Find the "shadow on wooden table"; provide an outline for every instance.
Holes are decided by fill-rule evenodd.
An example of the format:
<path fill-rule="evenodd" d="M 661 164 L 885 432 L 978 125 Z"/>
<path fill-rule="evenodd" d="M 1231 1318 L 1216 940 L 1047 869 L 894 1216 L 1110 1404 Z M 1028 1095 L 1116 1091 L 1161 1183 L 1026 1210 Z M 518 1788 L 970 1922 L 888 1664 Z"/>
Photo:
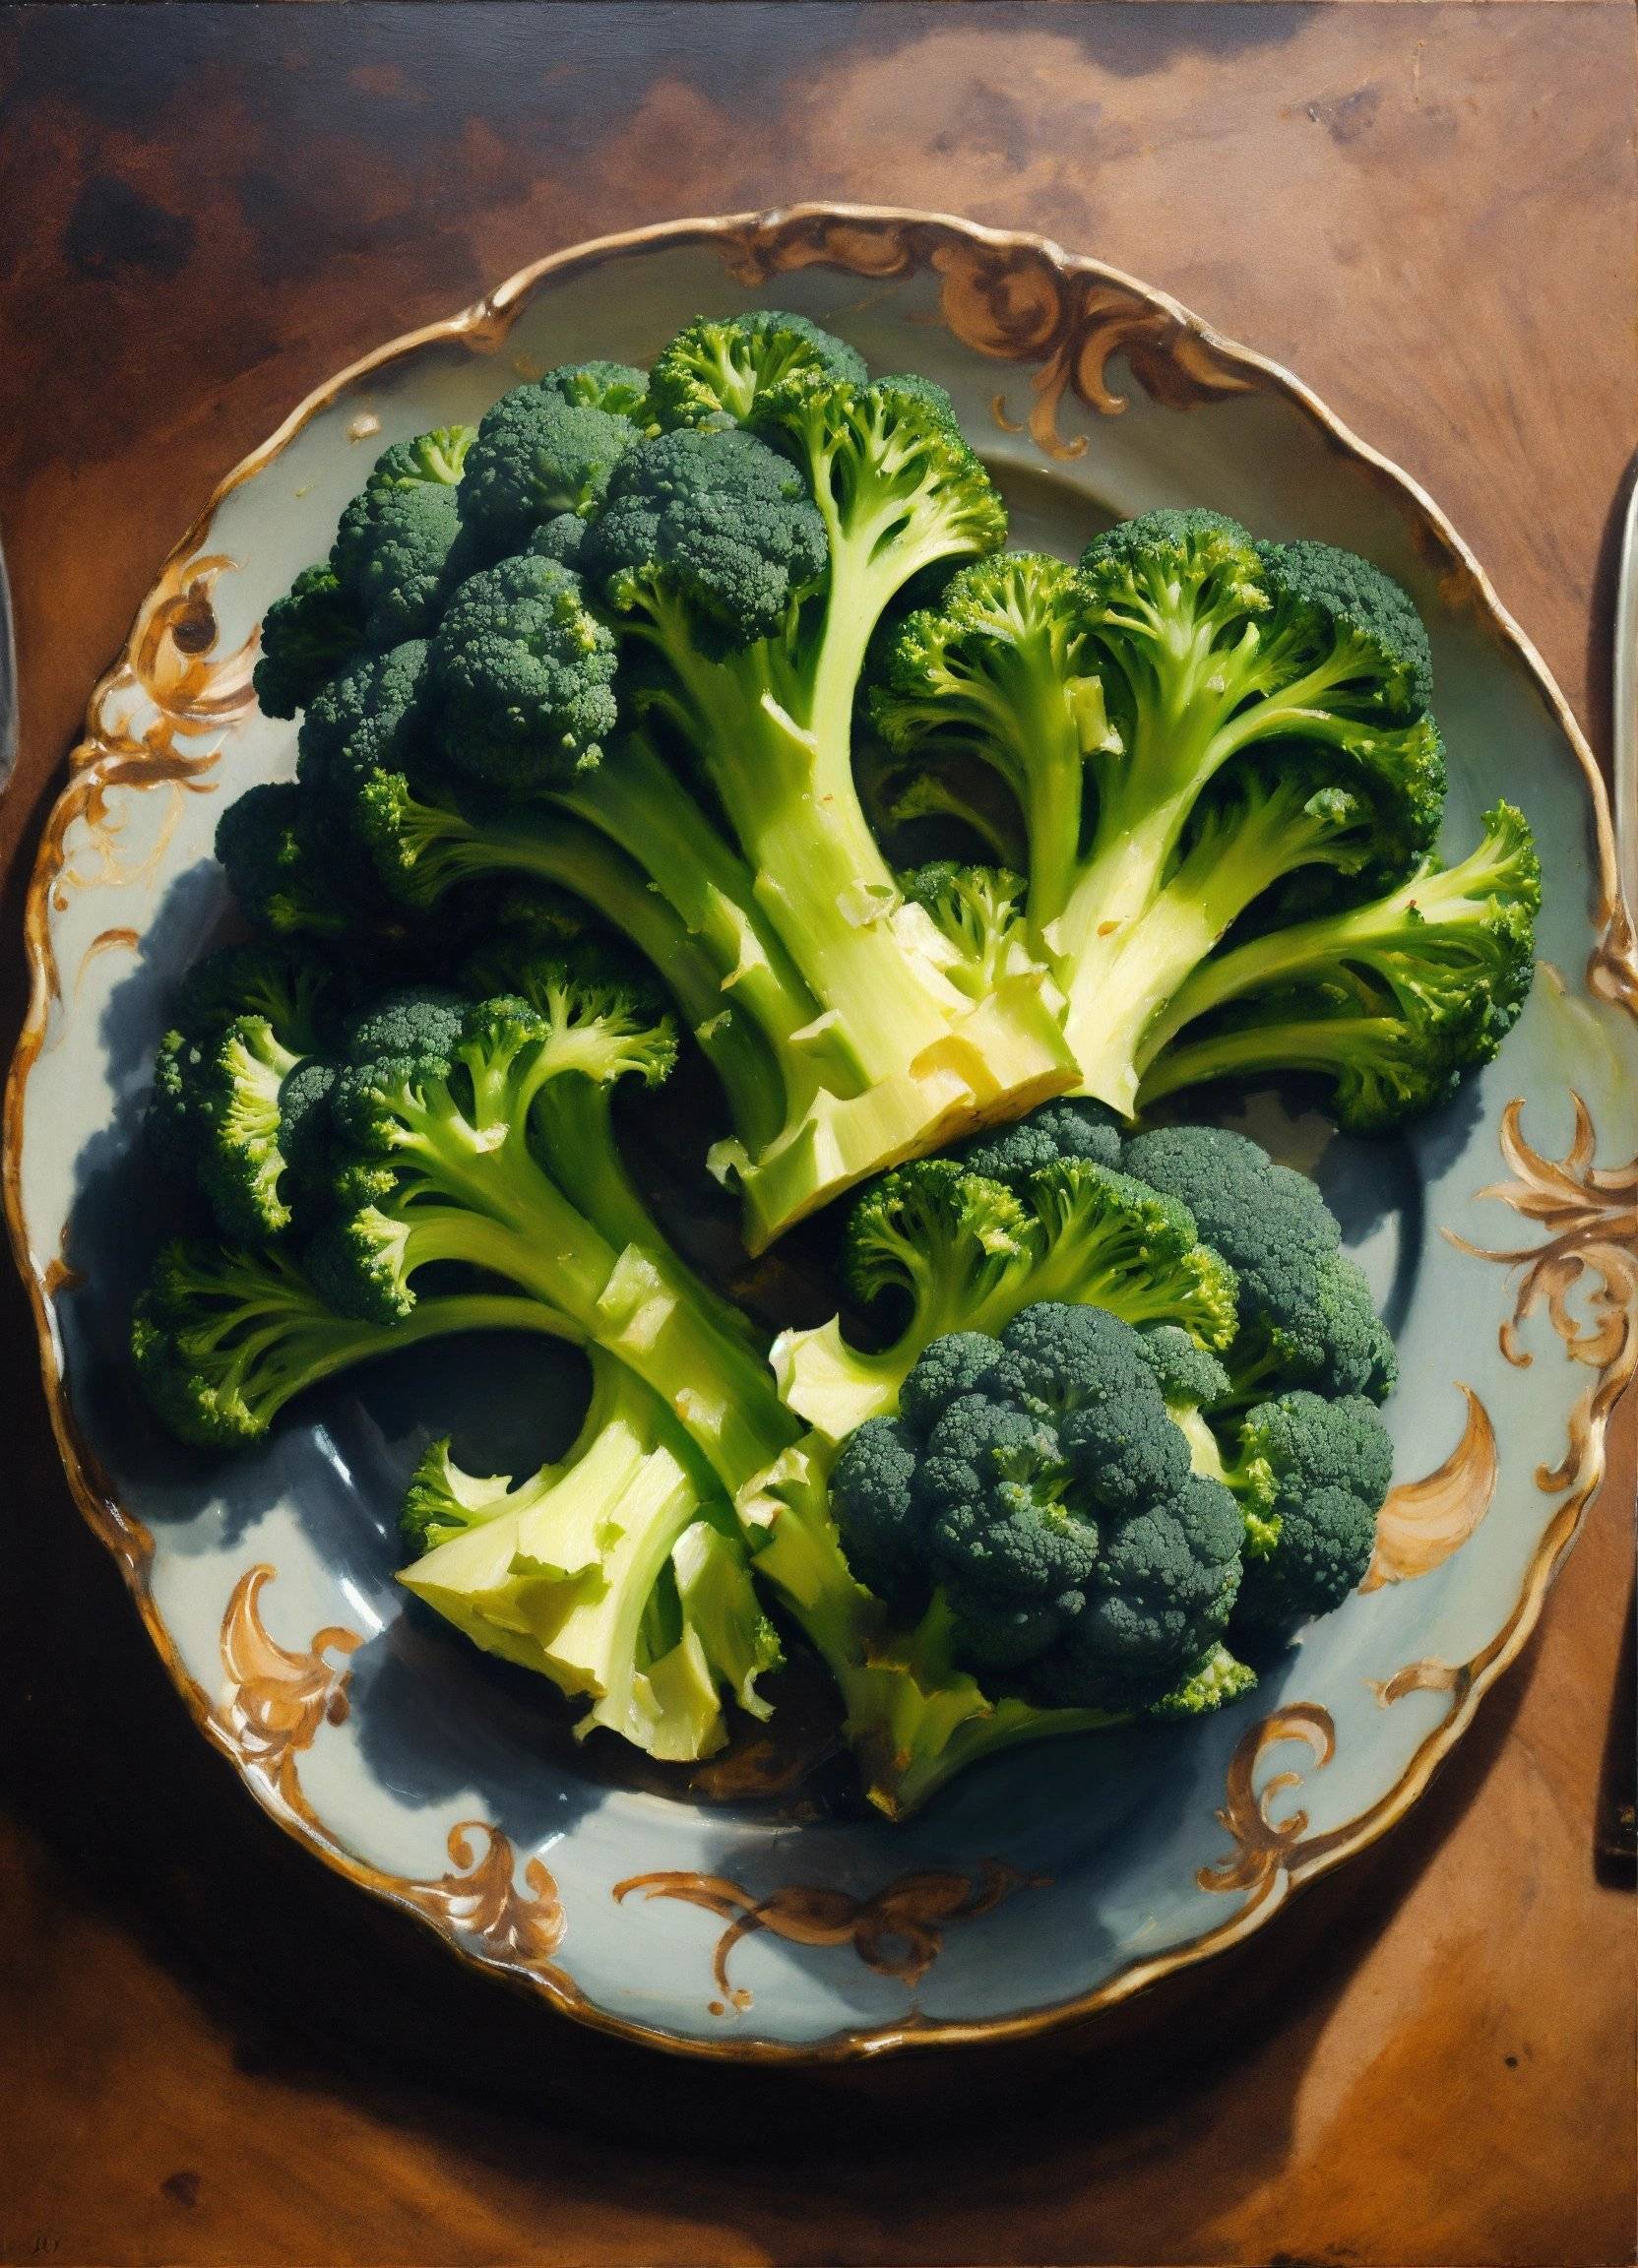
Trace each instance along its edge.
<path fill-rule="evenodd" d="M 1283 2093 L 1265 2092 L 1257 2152 L 1224 2173 L 1242 2191 L 1277 2174 L 1289 2147 L 1292 2101 L 1309 2053 L 1349 1978 L 1485 1779 L 1527 1690 L 1528 1670 L 1506 1683 L 1413 1817 L 1372 1851 L 1309 1889 L 1252 1942 L 1070 2034 L 1015 2048 L 925 2054 L 822 2074 L 669 2061 L 569 2025 L 515 1990 L 465 1972 L 415 1922 L 376 1907 L 286 1842 L 190 1728 L 99 1547 L 66 1504 L 40 1420 L 24 1421 L 9 1578 L 0 1591 L 0 1647 L 8 1666 L 10 1732 L 0 1743 L 0 1802 L 44 1849 L 52 1899 L 134 1932 L 230 2039 L 238 2065 L 293 2088 L 346 2093 L 402 2128 L 420 2126 L 487 2162 L 522 2172 L 538 2162 L 542 2131 L 572 2123 L 663 2161 L 691 2153 L 728 2170 L 777 2144 L 783 2161 L 877 2163 L 884 2189 L 910 2176 L 922 2138 L 946 2152 L 963 2125 L 982 2121 L 986 2145 L 959 2179 L 976 2204 L 993 2183 L 1016 2185 L 1096 2132 L 1101 2158 L 1151 2155 L 1189 2122 L 1206 2078 L 1215 2086 L 1282 2028 L 1291 2038 Z M 12 1293 L 4 1320 L 16 1377 L 32 1359 Z M 633 2129 L 634 2101 L 664 2107 Z M 751 2133 L 753 2151 L 722 2141 Z"/>

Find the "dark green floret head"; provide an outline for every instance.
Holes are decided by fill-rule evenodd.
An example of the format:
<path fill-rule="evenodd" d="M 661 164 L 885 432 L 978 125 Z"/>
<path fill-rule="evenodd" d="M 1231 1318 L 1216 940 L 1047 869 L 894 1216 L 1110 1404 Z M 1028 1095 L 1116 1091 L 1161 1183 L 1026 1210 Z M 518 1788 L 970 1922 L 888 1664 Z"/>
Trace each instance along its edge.
<path fill-rule="evenodd" d="M 1105 1105 L 1085 1097 L 1052 1100 L 1012 1124 L 985 1131 L 963 1145 L 957 1154 L 970 1170 L 1017 1188 L 1044 1168 L 1068 1159 L 1081 1159 L 1114 1171 L 1122 1167 L 1120 1121 Z"/>
<path fill-rule="evenodd" d="M 361 616 L 368 644 L 379 649 L 425 636 L 433 629 L 470 554 L 462 541 L 462 524 L 454 490 L 438 483 L 418 482 L 363 492 L 343 512 L 331 563 Z"/>
<path fill-rule="evenodd" d="M 629 417 L 567 396 L 549 379 L 511 389 L 486 411 L 468 456 L 460 492 L 460 511 L 477 557 L 492 560 L 520 550 L 539 526 L 566 512 L 583 518 L 598 508 L 618 459 L 638 441 L 640 429 Z"/>
<path fill-rule="evenodd" d="M 572 569 L 578 567 L 586 531 L 586 520 L 572 512 L 563 512 L 542 523 L 533 534 L 524 547 L 526 553 L 554 561 L 561 566 Z"/>
<path fill-rule="evenodd" d="M 367 1065 L 382 1059 L 423 1057 L 439 1062 L 450 1056 L 460 1037 L 470 1001 L 465 994 L 438 984 L 395 987 L 352 1016 L 344 1029 L 343 1053 L 354 1065 Z"/>
<path fill-rule="evenodd" d="M 429 647 L 418 637 L 380 653 L 361 654 L 342 669 L 311 701 L 298 735 L 298 781 L 313 793 L 315 807 L 336 818 L 344 814 L 355 787 L 374 772 L 412 770 L 426 735 Z"/>
<path fill-rule="evenodd" d="M 1228 1375 L 1222 1361 L 1178 1326 L 1168 1324 L 1146 1327 L 1138 1332 L 1139 1349 L 1169 1409 L 1209 1410 L 1228 1398 L 1230 1388 Z"/>
<path fill-rule="evenodd" d="M 1225 1474 L 1245 1511 L 1247 1532 L 1245 1579 L 1234 1618 L 1243 1627 L 1275 1630 L 1336 1608 L 1362 1580 L 1373 1554 L 1377 1517 L 1392 1481 L 1393 1445 L 1375 1406 L 1359 1396 L 1328 1400 L 1307 1391 L 1293 1391 L 1248 1411 Z"/>
<path fill-rule="evenodd" d="M 758 396 L 796 372 L 811 372 L 862 387 L 868 379 L 867 366 L 853 348 L 801 316 L 773 310 L 757 310 L 725 318 L 698 318 L 672 339 L 655 362 L 649 379 L 649 402 L 657 420 L 664 427 L 699 426 L 724 420 L 740 424 L 749 417 Z"/>
<path fill-rule="evenodd" d="M 616 662 L 613 634 L 589 610 L 579 577 L 549 559 L 522 554 L 469 578 L 453 598 L 432 647 L 430 666 L 441 745 L 453 765 L 477 780 L 519 795 L 596 765 L 619 718 L 613 689 Z"/>
<path fill-rule="evenodd" d="M 296 576 L 289 592 L 270 606 L 261 628 L 261 655 L 253 673 L 258 704 L 268 718 L 292 719 L 363 641 L 364 626 L 352 595 L 345 591 L 332 566 L 327 562 L 309 567 Z"/>
<path fill-rule="evenodd" d="M 1277 634 L 1292 640 L 1318 659 L 1341 647 L 1355 655 L 1357 677 L 1374 685 L 1373 704 L 1395 722 L 1408 723 L 1427 712 L 1432 698 L 1432 661 L 1426 632 L 1416 605 L 1402 586 L 1369 561 L 1350 551 L 1312 540 L 1256 545 L 1275 609 Z"/>
<path fill-rule="evenodd" d="M 1223 1635 L 1239 1584 L 1242 1522 L 1228 1490 L 1191 1473 L 1188 1441 L 1171 1418 L 1136 1332 L 1102 1309 L 1045 1302 L 1025 1309 L 992 1341 L 972 1334 L 932 1343 L 914 1367 L 899 1418 L 870 1420 L 844 1443 L 833 1477 L 832 1503 L 844 1542 L 899 1614 L 916 1614 L 936 1592 L 948 1604 L 956 1660 L 997 1690 L 1013 1688 L 1045 1702 L 1121 1711 L 1153 1706 L 1201 1667 Z"/>
<path fill-rule="evenodd" d="M 1392 1339 L 1376 1315 L 1363 1272 L 1341 1248 L 1341 1228 L 1317 1187 L 1301 1174 L 1274 1163 L 1253 1140 L 1228 1129 L 1176 1125 L 1138 1135 L 1124 1145 L 1125 1171 L 1181 1201 L 1193 1215 L 1200 1236 L 1228 1262 L 1238 1282 L 1238 1329 L 1226 1360 L 1236 1392 L 1253 1398 L 1266 1383 L 1302 1385 L 1333 1395 L 1365 1394 L 1381 1401 L 1398 1376 Z"/>
<path fill-rule="evenodd" d="M 311 810 L 295 782 L 253 786 L 223 810 L 218 825 L 215 847 L 239 909 L 254 926 L 281 936 L 340 937 L 356 921 L 356 911 L 344 892 L 340 876 L 313 834 Z"/>
<path fill-rule="evenodd" d="M 824 524 L 796 468 L 764 443 L 736 429 L 700 431 L 684 428 L 642 443 L 621 461 L 602 510 L 589 528 L 580 560 L 590 587 L 623 610 L 648 596 L 685 607 L 697 634 L 730 652 L 779 630 L 793 599 L 810 590 L 824 572 L 828 556 Z"/>
<path fill-rule="evenodd" d="M 642 369 L 614 361 L 594 359 L 586 362 L 561 366 L 545 372 L 537 384 L 574 406 L 594 409 L 643 424 L 647 416 L 648 376 Z"/>

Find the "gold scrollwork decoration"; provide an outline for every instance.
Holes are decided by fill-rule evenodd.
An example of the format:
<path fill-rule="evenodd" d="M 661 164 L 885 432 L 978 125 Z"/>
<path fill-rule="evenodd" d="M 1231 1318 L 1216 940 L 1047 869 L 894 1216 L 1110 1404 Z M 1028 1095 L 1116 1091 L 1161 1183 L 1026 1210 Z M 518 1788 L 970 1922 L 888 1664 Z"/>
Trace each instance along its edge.
<path fill-rule="evenodd" d="M 914 1991 L 941 1952 L 946 1927 L 988 1913 L 1020 1887 L 1043 1887 L 1047 1878 L 1027 1875 L 1000 1860 L 980 1860 L 976 1876 L 931 1869 L 903 1875 L 866 1899 L 836 1889 L 792 1885 L 758 1898 L 727 1878 L 686 1871 L 663 1871 L 633 1876 L 613 1885 L 617 1903 L 640 1891 L 645 1901 L 668 1897 L 704 1908 L 729 1923 L 717 1940 L 712 1971 L 723 1997 L 709 2004 L 713 2014 L 748 2009 L 753 1995 L 728 1980 L 727 1963 L 735 1945 L 762 1929 L 791 1943 L 819 1947 L 850 1945 L 859 1959 L 876 1974 L 897 1980 Z"/>
<path fill-rule="evenodd" d="M 1359 1588 L 1364 1593 L 1423 1576 L 1444 1563 L 1477 1530 L 1493 1500 L 1499 1469 L 1494 1426 L 1473 1388 L 1457 1382 L 1468 1410 L 1462 1435 L 1448 1457 L 1433 1471 L 1417 1480 L 1398 1484 L 1390 1492 L 1379 1515 L 1373 1560 Z"/>
<path fill-rule="evenodd" d="M 1133 287 L 1068 267 L 1047 246 L 1007 240 L 990 243 L 934 220 L 863 221 L 845 216 L 813 213 L 774 217 L 737 231 L 724 248 L 728 274 L 750 286 L 795 269 L 822 264 L 878 280 L 929 269 L 940 279 L 940 318 L 961 342 L 987 358 L 1040 364 L 1031 384 L 1033 401 L 1025 419 L 1013 418 L 1001 392 L 992 399 L 992 416 L 1003 431 L 1027 431 L 1044 454 L 1061 461 L 1086 452 L 1085 437 L 1063 438 L 1058 415 L 1067 393 L 1101 415 L 1117 414 L 1128 405 L 1108 384 L 1108 364 L 1120 353 L 1151 398 L 1169 408 L 1183 408 L 1251 388 L 1252 380 L 1197 329 Z"/>
<path fill-rule="evenodd" d="M 1335 1753 L 1335 1724 L 1329 1712 L 1318 1703 L 1299 1702 L 1284 1706 L 1252 1725 L 1237 1742 L 1226 1775 L 1226 1800 L 1216 1815 L 1234 1845 L 1228 1858 L 1198 1869 L 1195 1879 L 1202 1891 L 1246 1894 L 1240 1918 L 1283 1896 L 1294 1872 L 1334 1838 L 1307 1836 L 1308 1812 L 1299 1806 L 1277 1820 L 1270 1811 L 1274 1797 L 1302 1785 L 1303 1773 L 1289 1768 L 1271 1775 L 1259 1790 L 1256 1775 L 1267 1749 L 1295 1739 L 1306 1744 L 1318 1769 L 1328 1764 Z"/>
<path fill-rule="evenodd" d="M 1595 1493 L 1605 1471 L 1605 1435 L 1608 1415 L 1638 1367 L 1638 1160 L 1613 1169 L 1596 1166 L 1596 1132 L 1586 1102 L 1575 1093 L 1573 1137 L 1562 1160 L 1552 1161 L 1534 1149 L 1521 1134 L 1523 1100 L 1515 1097 L 1504 1110 L 1498 1143 L 1514 1177 L 1485 1187 L 1479 1196 L 1498 1199 L 1548 1232 L 1544 1243 L 1488 1250 L 1446 1228 L 1448 1241 L 1471 1255 L 1522 1270 L 1512 1315 L 1500 1326 L 1499 1346 L 1508 1362 L 1523 1368 L 1534 1359 L 1519 1336 L 1524 1322 L 1543 1305 L 1569 1358 L 1593 1370 L 1593 1381 L 1570 1415 L 1567 1452 L 1557 1464 L 1538 1467 L 1537 1483 L 1545 1494 L 1569 1493 L 1578 1511 Z"/>
<path fill-rule="evenodd" d="M 411 1908 L 449 1938 L 467 1943 L 477 1960 L 550 1982 L 562 1997 L 575 1990 L 551 1962 L 567 1926 L 554 1879 L 538 1857 L 528 1859 L 520 1888 L 512 1841 L 495 1826 L 478 1819 L 457 1822 L 446 1839 L 452 1869 L 433 1879 L 397 1876 L 350 1858 L 313 1808 L 300 1785 L 299 1758 L 313 1746 L 324 1724 L 342 1725 L 348 1714 L 349 1658 L 364 1642 L 357 1632 L 326 1625 L 299 1651 L 274 1640 L 262 1619 L 261 1600 L 276 1570 L 259 1562 L 242 1574 L 227 1604 L 220 1636 L 225 1687 L 217 1719 L 219 1733 L 248 1779 L 258 1781 L 297 1817 L 350 1876 Z"/>

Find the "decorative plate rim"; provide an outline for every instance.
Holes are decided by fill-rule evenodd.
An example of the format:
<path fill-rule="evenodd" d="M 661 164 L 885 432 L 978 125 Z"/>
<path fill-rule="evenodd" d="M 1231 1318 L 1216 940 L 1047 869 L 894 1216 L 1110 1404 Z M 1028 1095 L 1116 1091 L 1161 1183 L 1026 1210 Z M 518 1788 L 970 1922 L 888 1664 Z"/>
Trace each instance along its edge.
<path fill-rule="evenodd" d="M 755 212 L 668 220 L 586 240 L 530 263 L 454 315 L 413 329 L 357 358 L 311 390 L 273 431 L 223 476 L 164 562 L 118 656 L 94 686 L 66 783 L 48 810 L 24 901 L 24 940 L 31 993 L 6 1081 L 0 1173 L 12 1252 L 29 1293 L 51 1426 L 71 1491 L 90 1527 L 113 1554 L 154 1646 L 200 1732 L 234 1767 L 277 1825 L 333 1871 L 429 1922 L 389 1876 L 340 1848 L 257 1781 L 202 1686 L 188 1671 L 152 1596 L 153 1537 L 120 1503 L 111 1480 L 80 1434 L 69 1400 L 51 1302 L 64 1278 L 61 1261 L 35 1266 L 22 1205 L 25 1094 L 59 992 L 48 927 L 50 893 L 62 869 L 65 829 L 96 789 L 109 748 L 99 726 L 105 697 L 135 669 L 140 644 L 174 571 L 200 554 L 222 500 L 279 456 L 314 416 L 370 375 L 443 340 L 494 348 L 542 284 L 661 246 L 720 245 L 772 275 L 804 264 L 898 277 L 927 264 L 924 250 L 900 245 L 892 265 L 855 268 L 824 239 L 826 229 L 853 229 L 865 240 L 917 230 L 931 246 L 961 244 L 1041 263 L 1058 282 L 1102 284 L 1165 321 L 1164 354 L 1185 342 L 1251 390 L 1283 395 L 1401 502 L 1494 642 L 1520 661 L 1575 757 L 1592 812 L 1598 858 L 1587 988 L 1638 1019 L 1638 951 L 1619 892 L 1608 789 L 1586 738 L 1537 648 L 1503 605 L 1479 561 L 1427 491 L 1397 464 L 1364 442 L 1288 368 L 1223 335 L 1175 299 L 1122 271 L 1033 232 L 988 227 L 939 211 L 817 201 Z M 611 2013 L 584 1997 L 566 1977 L 512 1970 L 471 1953 L 445 1930 L 435 1931 L 463 1965 L 545 2000 L 594 2030 L 682 2055 L 720 2061 L 817 2065 L 852 2062 L 895 2052 L 1017 2040 L 1075 2026 L 1253 1934 L 1294 1891 L 1373 1843 L 1410 1810 L 1470 1725 L 1481 1699 L 1523 1650 L 1604 1475 L 1606 1430 L 1631 1366 L 1624 1338 L 1587 1398 L 1579 1454 L 1502 1627 L 1467 1665 L 1410 1665 L 1383 1699 L 1432 1683 L 1453 1696 L 1450 1712 L 1420 1742 L 1395 1785 L 1352 1820 L 1307 1838 L 1304 1815 L 1271 1823 L 1250 1777 L 1262 1750 L 1284 1740 L 1304 1739 L 1322 1764 L 1330 1752 L 1329 1719 L 1308 1704 L 1292 1704 L 1253 1725 L 1232 1756 L 1225 1823 L 1246 1867 L 1247 1901 L 1220 1925 L 1161 1955 L 1131 1962 L 1089 1991 L 1048 2006 L 991 2018 L 922 2024 L 915 2016 L 808 2043 L 690 2037 Z M 1083 390 L 1071 341 L 1055 349 L 1056 388 L 1044 397 L 1046 427 L 1066 387 Z M 991 348 L 1002 359 L 1039 360 L 1039 338 Z M 1089 383 L 1102 396 L 1102 362 Z"/>

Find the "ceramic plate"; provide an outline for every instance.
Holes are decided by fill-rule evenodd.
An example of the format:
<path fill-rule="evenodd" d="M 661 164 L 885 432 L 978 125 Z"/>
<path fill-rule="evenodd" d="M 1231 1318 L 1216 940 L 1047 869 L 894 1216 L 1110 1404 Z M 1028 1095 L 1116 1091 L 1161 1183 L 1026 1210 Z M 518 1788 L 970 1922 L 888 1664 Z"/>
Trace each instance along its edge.
<path fill-rule="evenodd" d="M 95 691 L 69 784 L 48 823 L 26 913 L 33 999 L 9 1088 L 5 1170 L 10 1229 L 35 1304 L 46 1385 L 68 1475 L 200 1726 L 279 1822 L 332 1867 L 427 1922 L 459 1954 L 587 2022 L 695 2054 L 829 2059 L 1035 2031 L 1094 2012 L 1259 1927 L 1296 1885 L 1368 1843 L 1409 1807 L 1526 1637 L 1602 1473 L 1605 1420 L 1638 1354 L 1638 1267 L 1632 1254 L 1638 981 L 1596 768 L 1559 695 L 1437 509 L 1291 378 L 1133 281 L 1043 243 L 922 215 L 809 208 L 656 228 L 554 255 L 456 318 L 381 348 L 320 390 L 231 474 L 162 573 L 116 666 Z M 300 567 L 326 550 L 338 512 L 388 440 L 477 415 L 518 377 L 588 355 L 644 361 L 694 313 L 761 304 L 792 306 L 852 341 L 878 370 L 911 366 L 941 381 L 1013 503 L 1015 540 L 1073 553 L 1110 517 L 1186 502 L 1219 507 L 1267 537 L 1324 537 L 1366 553 L 1410 586 L 1430 625 L 1450 765 L 1449 840 L 1465 846 L 1498 793 L 1523 805 L 1540 835 L 1545 877 L 1539 981 L 1510 1042 L 1451 1108 L 1396 1139 L 1366 1145 L 1257 1102 L 1255 1128 L 1324 1187 L 1400 1341 L 1404 1383 L 1388 1407 L 1398 1477 L 1365 1591 L 1305 1637 L 1253 1696 L 1197 1728 L 1051 1743 L 974 1773 L 908 1826 L 859 1815 L 835 1766 L 791 1784 L 788 1757 L 749 1748 L 688 1788 L 630 1780 L 567 1737 L 554 1696 L 424 1617 L 393 1583 L 398 1488 L 428 1431 L 564 1421 L 575 1387 L 569 1360 L 498 1345 L 469 1354 L 402 1355 L 302 1405 L 256 1455 L 209 1464 L 163 1441 L 133 1401 L 122 1353 L 130 1296 L 163 1218 L 133 1146 L 166 993 L 224 914 L 210 840 L 224 799 L 293 769 L 293 728 L 259 716 L 249 686 L 258 616 Z"/>

